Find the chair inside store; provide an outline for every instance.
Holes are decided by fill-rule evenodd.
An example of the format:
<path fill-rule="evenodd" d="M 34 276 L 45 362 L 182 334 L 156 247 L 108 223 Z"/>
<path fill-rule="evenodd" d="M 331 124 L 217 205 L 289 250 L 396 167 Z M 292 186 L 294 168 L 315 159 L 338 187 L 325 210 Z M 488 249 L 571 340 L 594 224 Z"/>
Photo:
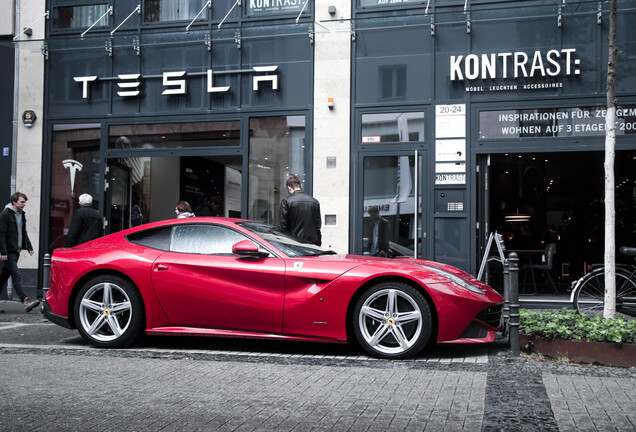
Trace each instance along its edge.
<path fill-rule="evenodd" d="M 539 254 L 535 257 L 530 257 L 529 262 L 523 265 L 521 269 L 524 274 L 523 281 L 523 286 L 526 287 L 527 283 L 528 274 L 530 275 L 532 283 L 532 294 L 537 294 L 537 277 L 543 277 L 546 282 L 546 287 L 548 284 L 556 295 L 558 290 L 552 278 L 551 273 L 554 261 L 554 256 L 556 253 L 556 243 L 548 243 L 545 248 L 544 252 Z"/>

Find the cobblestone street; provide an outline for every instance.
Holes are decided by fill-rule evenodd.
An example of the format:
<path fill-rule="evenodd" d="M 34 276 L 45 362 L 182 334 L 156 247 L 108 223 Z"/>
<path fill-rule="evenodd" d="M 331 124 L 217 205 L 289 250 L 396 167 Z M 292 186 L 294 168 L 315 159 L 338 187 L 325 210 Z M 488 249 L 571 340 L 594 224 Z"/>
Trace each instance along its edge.
<path fill-rule="evenodd" d="M 76 332 L 50 324 L 38 313 L 25 314 L 5 301 L 6 314 L 0 315 L 0 365 L 3 379 L 0 388 L 0 431 L 91 431 L 114 430 L 154 431 L 267 431 L 371 431 L 382 430 L 455 431 L 636 431 L 636 370 L 554 362 L 525 358 L 510 358 L 504 347 L 443 345 L 410 361 L 388 361 L 369 358 L 354 347 L 322 344 L 268 343 L 241 340 L 197 338 L 149 338 L 140 346 L 124 350 L 99 350 L 86 345 Z"/>

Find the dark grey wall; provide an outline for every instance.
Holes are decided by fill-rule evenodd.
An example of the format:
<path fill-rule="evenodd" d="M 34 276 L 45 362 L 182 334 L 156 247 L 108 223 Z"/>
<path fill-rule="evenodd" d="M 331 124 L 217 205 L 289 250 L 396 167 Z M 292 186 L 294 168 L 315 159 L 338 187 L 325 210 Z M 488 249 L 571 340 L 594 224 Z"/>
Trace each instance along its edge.
<path fill-rule="evenodd" d="M 10 37 L 0 38 L 0 96 L 0 134 L 0 202 L 3 206 L 9 201 L 12 151 L 13 132 L 12 119 L 13 121 L 14 69 L 14 54 L 13 43 Z"/>

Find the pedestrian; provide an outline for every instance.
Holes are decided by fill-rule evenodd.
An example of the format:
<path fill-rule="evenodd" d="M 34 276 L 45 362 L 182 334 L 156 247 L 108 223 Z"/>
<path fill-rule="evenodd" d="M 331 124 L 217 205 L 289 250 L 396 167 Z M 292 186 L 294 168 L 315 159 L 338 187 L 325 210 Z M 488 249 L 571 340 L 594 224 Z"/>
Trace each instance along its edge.
<path fill-rule="evenodd" d="M 178 202 L 175 208 L 176 217 L 179 218 L 186 218 L 193 217 L 195 216 L 190 205 L 187 201 L 182 201 Z"/>
<path fill-rule="evenodd" d="M 71 220 L 70 226 L 66 240 L 65 247 L 72 247 L 103 236 L 103 221 L 101 216 L 97 210 L 92 207 L 93 197 L 86 193 L 79 196 L 80 207 L 75 211 Z"/>
<path fill-rule="evenodd" d="M 279 216 L 279 225 L 282 231 L 285 231 L 303 241 L 321 246 L 321 221 L 320 206 L 319 201 L 307 194 L 302 189 L 302 184 L 296 175 L 291 175 L 286 182 L 286 186 L 290 195 L 281 201 Z"/>
<path fill-rule="evenodd" d="M 371 206 L 368 211 L 370 217 L 368 221 L 364 226 L 364 237 L 367 239 L 368 251 L 370 255 L 374 256 L 387 257 L 389 248 L 390 224 L 388 220 L 380 216 L 378 206 Z"/>
<path fill-rule="evenodd" d="M 27 250 L 31 256 L 34 252 L 30 240 L 27 234 L 26 219 L 25 214 L 23 210 L 26 204 L 27 198 L 25 194 L 17 192 L 10 197 L 11 201 L 4 209 L 0 215 L 0 262 L 2 266 L 0 273 L 0 290 L 11 276 L 13 287 L 18 295 L 27 313 L 37 306 L 40 302 L 39 300 L 32 300 L 23 293 L 21 274 L 17 264 L 21 250 Z"/>

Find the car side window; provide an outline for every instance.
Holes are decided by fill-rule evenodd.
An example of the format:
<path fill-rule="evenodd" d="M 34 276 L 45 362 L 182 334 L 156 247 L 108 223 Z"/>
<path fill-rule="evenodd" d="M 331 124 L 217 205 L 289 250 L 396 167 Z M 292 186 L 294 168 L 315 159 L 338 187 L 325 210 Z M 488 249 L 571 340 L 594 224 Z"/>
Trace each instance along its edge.
<path fill-rule="evenodd" d="M 248 238 L 232 229 L 215 225 L 196 225 L 188 224 L 173 226 L 170 247 L 170 251 L 174 252 L 198 254 L 232 255 L 232 246 L 238 242 Z"/>
<path fill-rule="evenodd" d="M 130 234 L 125 238 L 132 243 L 151 248 L 165 251 L 169 250 L 171 234 L 171 227 L 163 227 L 159 228 L 145 230 Z"/>

